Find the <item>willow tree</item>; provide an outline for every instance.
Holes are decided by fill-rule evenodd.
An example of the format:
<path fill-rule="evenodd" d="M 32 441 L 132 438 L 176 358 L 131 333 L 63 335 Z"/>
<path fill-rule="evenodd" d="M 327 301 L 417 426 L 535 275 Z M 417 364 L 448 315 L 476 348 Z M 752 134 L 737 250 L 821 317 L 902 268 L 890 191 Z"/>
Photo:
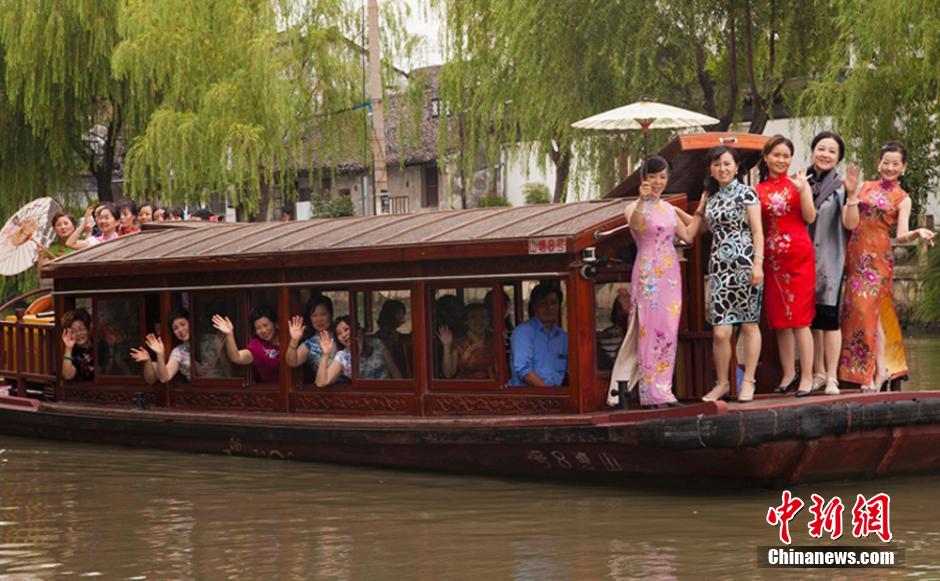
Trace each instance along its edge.
<path fill-rule="evenodd" d="M 833 4 L 837 26 L 833 31 L 834 41 L 841 50 L 834 49 L 827 54 L 829 65 L 810 80 L 803 101 L 806 112 L 831 116 L 834 128 L 841 132 L 849 144 L 848 157 L 861 163 L 866 176 L 875 176 L 880 145 L 889 140 L 902 140 L 909 152 L 908 169 L 901 183 L 915 203 L 911 221 L 919 220 L 927 198 L 940 184 L 940 21 L 940 3 L 924 0 L 910 0 L 903 3 L 903 10 L 898 2 L 886 0 L 842 0 Z M 933 250 L 924 286 L 925 295 L 919 315 L 932 320 L 940 319 L 940 254 Z"/>
<path fill-rule="evenodd" d="M 263 211 L 275 186 L 288 193 L 293 191 L 297 167 L 313 163 L 322 164 L 349 141 L 361 135 L 363 111 L 334 114 L 362 101 L 362 71 L 358 56 L 351 52 L 344 32 L 355 29 L 356 14 L 347 13 L 344 0 L 206 0 L 194 3 L 189 0 L 129 0 L 118 22 L 122 39 L 113 56 L 115 75 L 129 83 L 132 102 L 159 103 L 139 135 L 134 138 L 127 156 L 126 177 L 132 193 L 155 192 L 164 200 L 204 204 L 211 194 L 225 194 L 231 202 L 252 212 Z M 312 152 L 310 135 L 317 149 Z"/>
<path fill-rule="evenodd" d="M 95 175 L 100 199 L 111 199 L 111 183 L 117 139 L 124 120 L 123 110 L 126 94 L 121 83 L 115 80 L 111 72 L 111 53 L 117 42 L 116 23 L 122 0 L 0 0 L 0 162 L 0 205 L 16 204 L 61 185 L 81 170 Z"/>
<path fill-rule="evenodd" d="M 549 0 L 436 0 L 446 19 L 445 46 L 447 56 L 442 91 L 454 115 L 444 146 L 456 146 L 460 163 L 467 169 L 479 163 L 481 155 L 493 162 L 503 144 L 529 143 L 556 164 L 555 201 L 563 201 L 572 155 L 575 151 L 593 166 L 601 183 L 610 177 L 614 164 L 610 162 L 627 146 L 636 151 L 634 135 L 593 137 L 570 128 L 572 121 L 646 97 L 705 112 L 721 120 L 716 129 L 725 129 L 750 112 L 749 131 L 761 133 L 775 106 L 784 100 L 807 68 L 812 68 L 828 46 L 827 13 L 822 3 L 793 0 L 693 0 L 648 2 L 637 0 L 569 0 L 562 3 Z"/>
<path fill-rule="evenodd" d="M 940 149 L 937 142 L 940 111 L 940 3 L 924 0 L 908 0 L 901 11 L 898 2 L 890 0 L 842 0 L 832 4 L 836 15 L 832 49 L 825 54 L 828 65 L 810 78 L 802 102 L 806 113 L 831 116 L 834 127 L 848 140 L 850 158 L 861 163 L 867 176 L 875 175 L 880 145 L 889 140 L 901 140 L 909 150 L 909 168 L 902 180 L 917 209 L 921 209 L 931 187 L 935 187 L 940 176 Z"/>

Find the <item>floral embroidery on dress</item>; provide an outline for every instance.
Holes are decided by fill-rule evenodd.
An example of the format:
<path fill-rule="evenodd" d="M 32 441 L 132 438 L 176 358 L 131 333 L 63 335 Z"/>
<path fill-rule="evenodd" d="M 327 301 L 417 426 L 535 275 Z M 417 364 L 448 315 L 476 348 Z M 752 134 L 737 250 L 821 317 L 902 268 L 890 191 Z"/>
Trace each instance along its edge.
<path fill-rule="evenodd" d="M 865 252 L 860 255 L 857 271 L 851 275 L 849 279 L 849 287 L 853 293 L 861 297 L 875 296 L 878 292 L 881 284 L 881 279 L 874 265 L 875 256 L 871 253 Z"/>
<path fill-rule="evenodd" d="M 873 356 L 872 351 L 865 339 L 864 331 L 860 329 L 855 331 L 849 341 L 846 349 L 844 349 L 839 364 L 848 371 L 854 373 L 865 367 Z"/>
<path fill-rule="evenodd" d="M 653 385 L 655 377 L 663 375 L 666 371 L 670 370 L 674 364 L 675 353 L 674 342 L 661 330 L 657 329 L 655 332 L 656 337 L 652 350 L 653 357 L 648 360 L 644 360 L 641 364 L 644 370 L 640 385 L 641 393 L 644 393 L 643 389 L 648 389 Z"/>
<path fill-rule="evenodd" d="M 767 197 L 768 201 L 767 210 L 768 211 L 775 216 L 783 216 L 790 212 L 790 207 L 788 201 L 787 190 L 770 193 Z"/>

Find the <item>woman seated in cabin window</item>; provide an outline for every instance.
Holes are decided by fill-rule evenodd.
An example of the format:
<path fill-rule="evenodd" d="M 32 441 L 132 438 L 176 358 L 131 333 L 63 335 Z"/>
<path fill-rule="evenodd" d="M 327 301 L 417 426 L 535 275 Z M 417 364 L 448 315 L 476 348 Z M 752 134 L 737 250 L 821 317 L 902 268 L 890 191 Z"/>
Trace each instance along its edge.
<path fill-rule="evenodd" d="M 276 383 L 278 379 L 279 361 L 278 329 L 273 311 L 266 307 L 259 307 L 253 311 L 249 321 L 255 335 L 244 349 L 238 349 L 234 334 L 234 325 L 228 317 L 217 314 L 212 317 L 213 326 L 225 336 L 224 346 L 229 359 L 237 365 L 252 365 L 263 383 Z"/>
<path fill-rule="evenodd" d="M 334 307 L 331 298 L 318 294 L 310 298 L 306 306 L 303 319 L 298 316 L 292 317 L 289 326 L 291 334 L 291 339 L 285 354 L 288 365 L 293 368 L 302 366 L 306 361 L 314 375 L 317 372 L 323 353 L 320 343 L 320 336 L 323 331 L 328 331 L 333 324 Z M 304 341 L 307 328 L 304 324 L 305 319 L 312 326 L 312 334 Z"/>
<path fill-rule="evenodd" d="M 131 353 L 134 360 L 144 364 L 144 376 L 148 383 L 153 383 L 157 382 L 168 383 L 179 373 L 189 382 L 192 378 L 192 369 L 195 368 L 198 377 L 223 377 L 218 369 L 207 367 L 191 359 L 191 353 L 189 313 L 186 309 L 180 308 L 170 313 L 168 320 L 169 326 L 178 343 L 170 352 L 169 357 L 165 360 L 165 348 L 162 338 L 152 333 L 146 336 L 146 348 L 131 349 Z M 154 357 L 149 353 L 153 351 Z"/>
<path fill-rule="evenodd" d="M 610 321 L 611 325 L 596 332 L 596 341 L 597 365 L 599 369 L 607 370 L 612 369 L 621 345 L 625 337 L 629 322 L 629 316 L 631 296 L 628 288 L 618 288 L 616 297 L 611 306 Z"/>
<path fill-rule="evenodd" d="M 398 331 L 407 321 L 407 309 L 404 302 L 394 299 L 389 299 L 382 304 L 377 321 L 378 329 L 373 336 L 381 341 L 391 357 L 396 369 L 400 371 L 402 377 L 411 377 L 410 355 L 411 351 L 411 336 Z"/>
<path fill-rule="evenodd" d="M 90 335 L 91 317 L 85 309 L 79 309 L 67 311 L 63 316 L 61 322 L 63 328 L 62 341 L 64 346 L 61 372 L 63 379 L 68 380 L 90 381 L 94 379 L 94 354 Z"/>
<path fill-rule="evenodd" d="M 471 303 L 465 307 L 465 318 L 463 326 L 466 330 L 464 336 L 455 340 L 453 330 L 446 324 L 439 326 L 439 337 L 443 347 L 442 368 L 444 377 L 464 379 L 495 379 L 495 355 L 493 335 L 490 325 L 490 313 L 483 303 Z"/>
<path fill-rule="evenodd" d="M 345 316 L 337 318 L 330 330 L 320 330 L 317 343 L 322 349 L 315 372 L 315 382 L 318 387 L 349 380 L 352 376 L 351 369 L 351 355 L 349 349 L 350 339 L 350 317 Z M 374 337 L 367 337 L 361 327 L 356 334 L 359 362 L 358 377 L 362 379 L 382 379 L 401 378 L 401 374 L 390 354 L 386 349 L 382 341 Z M 295 315 L 289 323 L 292 344 L 298 341 L 303 334 L 305 328 L 301 317 Z"/>
<path fill-rule="evenodd" d="M 320 331 L 320 342 L 323 352 L 316 374 L 316 385 L 321 388 L 331 384 L 348 382 L 352 377 L 350 348 L 351 334 L 350 317 L 344 316 L 336 319 L 332 331 Z M 381 379 L 400 378 L 401 374 L 390 354 L 385 348 L 381 340 L 374 337 L 366 337 L 361 327 L 356 335 L 359 355 L 359 379 Z"/>

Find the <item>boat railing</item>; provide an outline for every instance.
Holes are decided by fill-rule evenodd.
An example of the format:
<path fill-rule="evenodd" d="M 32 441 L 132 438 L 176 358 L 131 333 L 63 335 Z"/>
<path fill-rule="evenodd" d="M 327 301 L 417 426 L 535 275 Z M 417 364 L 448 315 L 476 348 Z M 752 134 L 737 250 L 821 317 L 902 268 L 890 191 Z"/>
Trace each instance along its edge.
<path fill-rule="evenodd" d="M 28 386 L 52 386 L 56 380 L 55 333 L 55 325 L 51 322 L 26 320 L 25 309 L 16 309 L 14 320 L 0 320 L 0 377 L 12 383 L 16 389 L 16 396 L 27 397 Z"/>

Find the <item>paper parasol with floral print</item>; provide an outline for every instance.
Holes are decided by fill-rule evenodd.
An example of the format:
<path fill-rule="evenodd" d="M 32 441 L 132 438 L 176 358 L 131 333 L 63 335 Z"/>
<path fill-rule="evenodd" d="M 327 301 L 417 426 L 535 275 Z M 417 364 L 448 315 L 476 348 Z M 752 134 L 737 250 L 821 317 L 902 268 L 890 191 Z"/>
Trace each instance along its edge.
<path fill-rule="evenodd" d="M 60 204 L 52 198 L 44 197 L 32 201 L 21 208 L 7 221 L 0 233 L 0 274 L 9 276 L 18 274 L 30 268 L 38 259 L 41 252 L 56 239 L 52 221 L 53 216 L 62 209 Z"/>

